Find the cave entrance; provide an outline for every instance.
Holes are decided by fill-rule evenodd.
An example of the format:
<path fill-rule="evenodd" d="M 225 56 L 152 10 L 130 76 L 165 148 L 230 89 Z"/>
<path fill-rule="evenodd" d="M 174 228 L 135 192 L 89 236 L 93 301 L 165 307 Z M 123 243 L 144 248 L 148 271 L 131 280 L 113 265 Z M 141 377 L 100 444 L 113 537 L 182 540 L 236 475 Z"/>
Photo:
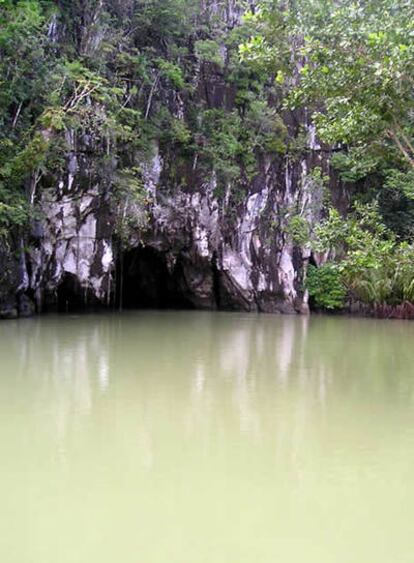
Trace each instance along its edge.
<path fill-rule="evenodd" d="M 82 288 L 76 276 L 70 273 L 66 272 L 63 276 L 56 293 L 56 303 L 58 312 L 76 312 L 85 309 L 87 305 L 87 294 L 84 288 Z"/>
<path fill-rule="evenodd" d="M 138 247 L 123 253 L 119 261 L 117 276 L 118 281 L 117 302 L 118 308 L 135 309 L 152 308 L 150 309 L 186 309 L 193 308 L 180 260 L 177 261 L 172 271 L 168 268 L 166 254 L 149 247 Z"/>

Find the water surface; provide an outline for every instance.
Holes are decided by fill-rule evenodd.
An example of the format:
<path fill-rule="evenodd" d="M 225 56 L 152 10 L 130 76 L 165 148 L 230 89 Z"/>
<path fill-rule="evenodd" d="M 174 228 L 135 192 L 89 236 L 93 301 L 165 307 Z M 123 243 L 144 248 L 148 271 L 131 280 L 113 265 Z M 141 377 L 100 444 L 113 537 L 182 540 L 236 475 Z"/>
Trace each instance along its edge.
<path fill-rule="evenodd" d="M 292 563 L 412 563 L 414 559 L 414 323 L 336 318 L 305 318 L 193 312 L 136 312 L 119 315 L 53 316 L 0 323 L 0 561 L 6 563 Z"/>

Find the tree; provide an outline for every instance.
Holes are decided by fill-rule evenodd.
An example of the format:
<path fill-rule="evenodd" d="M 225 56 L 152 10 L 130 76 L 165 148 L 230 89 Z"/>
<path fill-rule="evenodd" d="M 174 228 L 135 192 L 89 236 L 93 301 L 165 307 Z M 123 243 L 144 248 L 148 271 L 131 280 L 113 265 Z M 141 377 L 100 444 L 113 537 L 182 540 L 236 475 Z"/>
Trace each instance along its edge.
<path fill-rule="evenodd" d="M 311 115 L 320 139 L 336 151 L 330 161 L 345 182 L 353 184 L 354 201 L 347 218 L 343 218 L 335 209 L 330 209 L 321 224 L 310 226 L 309 239 L 315 251 L 322 250 L 331 258 L 324 267 L 309 269 L 308 288 L 316 303 L 325 307 L 340 307 L 343 287 L 349 296 L 371 304 L 388 303 L 395 305 L 414 299 L 414 270 L 411 264 L 414 260 L 412 212 L 410 205 L 414 192 L 414 5 L 410 0 L 299 0 L 287 3 L 268 0 L 260 3 L 248 20 L 255 25 L 255 32 L 240 49 L 241 57 L 253 65 L 265 66 L 280 86 L 284 96 L 284 106 L 293 110 L 306 107 Z M 397 225 L 395 219 L 396 209 L 400 220 Z"/>

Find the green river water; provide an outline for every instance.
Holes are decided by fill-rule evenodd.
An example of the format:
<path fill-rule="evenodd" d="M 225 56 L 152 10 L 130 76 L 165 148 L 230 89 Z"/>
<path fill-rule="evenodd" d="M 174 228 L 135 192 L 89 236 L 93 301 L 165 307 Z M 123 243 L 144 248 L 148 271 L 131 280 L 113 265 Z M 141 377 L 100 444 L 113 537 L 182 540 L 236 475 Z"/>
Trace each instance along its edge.
<path fill-rule="evenodd" d="M 137 312 L 118 315 L 52 316 L 0 323 L 0 563 L 414 563 L 414 324 L 408 322 L 319 317 L 309 318 L 202 312 Z"/>

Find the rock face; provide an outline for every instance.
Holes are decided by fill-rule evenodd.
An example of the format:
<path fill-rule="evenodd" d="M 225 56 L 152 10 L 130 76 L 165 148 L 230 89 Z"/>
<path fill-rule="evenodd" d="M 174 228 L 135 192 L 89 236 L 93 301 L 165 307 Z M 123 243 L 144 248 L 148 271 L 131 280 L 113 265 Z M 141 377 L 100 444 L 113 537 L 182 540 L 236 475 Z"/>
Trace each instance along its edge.
<path fill-rule="evenodd" d="M 195 163 L 189 163 L 185 186 L 169 186 L 167 172 L 174 157 L 174 152 L 153 146 L 152 157 L 140 163 L 146 203 L 140 205 L 125 199 L 122 211 L 127 230 L 121 238 L 117 226 L 117 215 L 107 185 L 95 170 L 93 150 L 82 150 L 91 140 L 77 139 L 68 131 L 66 140 L 69 147 L 64 174 L 39 189 L 37 201 L 39 212 L 29 237 L 16 243 L 16 249 L 0 248 L 0 318 L 12 318 L 50 310 L 68 311 L 90 307 L 186 307 L 279 313 L 308 313 L 308 301 L 303 282 L 311 250 L 293 238 L 287 229 L 288 219 L 296 212 L 310 225 L 317 218 L 322 206 L 322 195 L 309 172 L 316 166 L 328 174 L 328 159 L 315 140 L 314 130 L 306 124 L 306 117 L 294 118 L 305 127 L 308 148 L 295 158 L 278 153 L 258 156 L 256 173 L 243 189 L 242 197 L 231 197 L 232 186 L 218 190 L 215 172 L 201 178 L 195 170 Z M 212 65 L 195 74 L 195 92 L 207 107 L 231 109 L 236 92 L 224 79 L 221 69 Z M 185 99 L 167 92 L 169 106 L 178 120 L 185 120 Z M 230 0 L 223 15 L 231 26 L 236 25 L 241 13 Z M 207 2 L 209 10 L 222 10 L 219 3 Z M 52 39 L 57 42 L 58 31 L 54 19 Z"/>
<path fill-rule="evenodd" d="M 227 207 L 226 197 L 217 199 L 214 173 L 208 182 L 167 194 L 160 184 L 165 161 L 156 149 L 151 161 L 144 165 L 145 190 L 148 196 L 147 222 L 144 228 L 130 231 L 125 250 L 120 251 L 110 206 L 98 185 L 82 190 L 81 170 L 72 173 L 69 165 L 65 185 L 62 180 L 57 187 L 43 191 L 40 202 L 41 217 L 34 226 L 29 250 L 21 254 L 20 263 L 15 263 L 3 252 L 3 265 L 8 258 L 11 279 L 17 281 L 2 298 L 1 316 L 7 318 L 30 314 L 35 311 L 54 310 L 66 311 L 91 306 L 118 307 L 121 303 L 125 306 L 180 307 L 290 313 L 304 313 L 308 311 L 307 296 L 303 288 L 303 276 L 311 251 L 294 244 L 283 227 L 283 219 L 292 205 L 303 208 L 310 222 L 320 206 L 321 194 L 310 185 L 307 172 L 311 159 L 320 159 L 317 147 L 303 161 L 291 162 L 286 159 L 264 161 L 246 196 L 236 209 Z M 139 211 L 132 205 L 126 205 L 126 217 L 133 219 Z"/>
<path fill-rule="evenodd" d="M 151 227 L 145 236 L 145 243 L 163 254 L 171 270 L 180 266 L 183 290 L 192 304 L 197 307 L 232 309 L 236 310 L 293 313 L 307 311 L 307 297 L 302 288 L 302 278 L 309 252 L 294 245 L 287 234 L 278 227 L 278 219 L 288 207 L 300 197 L 304 206 L 310 204 L 311 194 L 305 190 L 299 195 L 297 184 L 292 179 L 298 167 L 284 161 L 279 169 L 273 164 L 264 162 L 262 171 L 252 184 L 246 198 L 239 206 L 234 217 L 228 215 L 225 201 L 219 202 L 215 196 L 215 178 L 192 193 L 181 192 L 168 197 L 158 196 L 156 189 L 160 166 L 160 158 L 155 158 L 149 170 L 149 185 L 153 186 L 154 203 L 151 212 Z"/>

